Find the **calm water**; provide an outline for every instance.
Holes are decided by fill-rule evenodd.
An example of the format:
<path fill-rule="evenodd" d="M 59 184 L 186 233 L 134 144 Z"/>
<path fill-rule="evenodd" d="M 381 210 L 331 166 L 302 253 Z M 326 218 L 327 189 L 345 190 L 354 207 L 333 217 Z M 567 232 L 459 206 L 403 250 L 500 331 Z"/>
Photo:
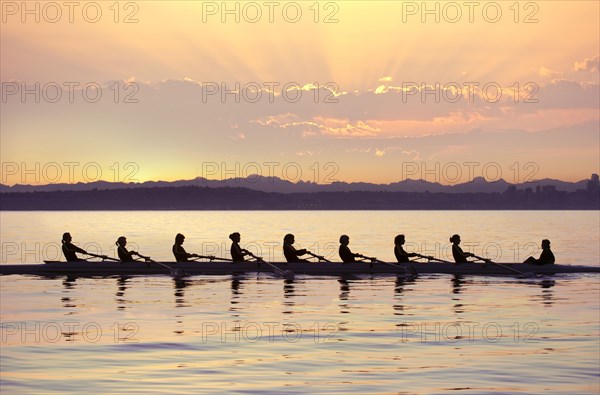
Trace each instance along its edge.
<path fill-rule="evenodd" d="M 179 281 L 166 276 L 107 278 L 44 278 L 20 276 L 0 276 L 2 326 L 0 384 L 2 394 L 64 393 L 141 394 L 255 393 L 502 394 L 508 393 L 597 394 L 600 390 L 600 277 L 595 274 L 535 278 L 424 276 L 406 282 L 392 276 L 347 278 L 300 276 L 292 284 L 265 274 L 238 276 L 195 276 Z M 294 232 L 298 246 L 331 255 L 341 232 L 350 234 L 352 250 L 390 260 L 394 234 L 406 233 L 410 249 L 445 257 L 450 234 L 461 233 L 464 248 L 503 261 L 521 260 L 534 251 L 542 238 L 549 238 L 558 261 L 599 265 L 600 212 L 441 212 L 45 212 L 1 213 L 2 263 L 33 262 L 54 258 L 62 232 L 71 231 L 76 245 L 114 255 L 113 242 L 122 234 L 141 252 L 168 261 L 174 233 L 185 233 L 187 251 L 226 254 L 229 233 L 240 230 L 244 244 L 269 259 L 280 260 L 281 239 L 285 233 Z"/>

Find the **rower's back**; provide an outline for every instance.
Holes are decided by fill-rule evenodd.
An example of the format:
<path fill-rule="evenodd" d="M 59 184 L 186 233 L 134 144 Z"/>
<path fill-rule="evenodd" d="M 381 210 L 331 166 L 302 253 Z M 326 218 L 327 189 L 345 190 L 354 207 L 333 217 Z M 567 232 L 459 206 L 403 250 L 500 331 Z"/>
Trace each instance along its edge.
<path fill-rule="evenodd" d="M 244 256 L 242 252 L 242 250 L 238 243 L 234 241 L 231 245 L 230 250 L 231 257 L 233 262 L 243 262 L 245 261 Z"/>
<path fill-rule="evenodd" d="M 62 247 L 62 251 L 64 255 L 67 262 L 75 262 L 80 261 L 76 254 L 76 248 L 72 243 L 68 242 L 63 242 Z"/>
<path fill-rule="evenodd" d="M 466 263 L 468 262 L 464 253 L 462 249 L 459 245 L 453 243 L 452 248 L 452 252 L 454 260 L 457 263 Z"/>
<path fill-rule="evenodd" d="M 172 248 L 172 251 L 176 260 L 176 262 L 188 262 L 188 255 L 182 245 L 175 243 Z"/>
<path fill-rule="evenodd" d="M 347 245 L 345 245 L 341 244 L 339 248 L 339 255 L 341 260 L 345 263 L 349 263 L 356 262 L 355 257 L 355 256 L 351 251 Z"/>

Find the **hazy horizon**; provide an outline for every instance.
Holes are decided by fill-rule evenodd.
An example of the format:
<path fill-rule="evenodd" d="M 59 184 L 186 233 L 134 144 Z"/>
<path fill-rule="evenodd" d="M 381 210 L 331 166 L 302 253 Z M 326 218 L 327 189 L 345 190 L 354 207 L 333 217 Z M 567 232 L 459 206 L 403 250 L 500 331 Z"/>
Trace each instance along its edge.
<path fill-rule="evenodd" d="M 258 174 L 251 174 L 245 177 L 215 178 L 208 178 L 199 176 L 187 179 L 176 177 L 170 180 L 165 179 L 147 180 L 115 181 L 108 179 L 101 179 L 89 181 L 65 182 L 33 183 L 21 183 L 5 184 L 0 181 L 0 185 L 7 187 L 22 186 L 42 187 L 54 185 L 67 185 L 92 184 L 100 182 L 114 184 L 124 184 L 141 185 L 147 183 L 162 183 L 191 182 L 199 180 L 205 180 L 208 182 L 245 181 L 251 183 L 255 182 L 260 179 L 267 180 L 267 182 L 273 182 L 278 181 L 285 182 L 289 182 L 293 184 L 310 183 L 324 186 L 336 183 L 344 183 L 348 184 L 361 183 L 376 185 L 388 185 L 412 181 L 416 182 L 437 183 L 446 187 L 451 187 L 477 181 L 483 181 L 489 183 L 503 181 L 509 184 L 518 185 L 541 182 L 547 180 L 574 184 L 590 180 L 590 177 L 577 179 L 574 181 L 551 178 L 543 178 L 526 180 L 522 182 L 511 182 L 503 178 L 489 180 L 482 176 L 478 176 L 466 181 L 451 183 L 447 183 L 443 180 L 439 181 L 431 180 L 420 178 L 406 178 L 401 180 L 386 182 L 352 181 L 336 180 L 326 183 L 319 182 L 308 179 L 295 180 L 285 179 L 275 176 L 266 176 Z"/>

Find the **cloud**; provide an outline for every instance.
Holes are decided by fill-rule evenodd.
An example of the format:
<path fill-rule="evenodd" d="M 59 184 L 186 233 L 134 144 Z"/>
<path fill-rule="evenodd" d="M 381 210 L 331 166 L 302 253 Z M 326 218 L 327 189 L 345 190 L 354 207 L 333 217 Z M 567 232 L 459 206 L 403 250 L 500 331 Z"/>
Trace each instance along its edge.
<path fill-rule="evenodd" d="M 350 153 L 367 153 L 371 152 L 371 148 L 353 148 L 351 149 L 346 149 L 345 152 Z"/>
<path fill-rule="evenodd" d="M 250 121 L 263 126 L 270 126 L 284 129 L 293 128 L 302 130 L 304 137 L 309 136 L 313 136 L 318 134 L 339 137 L 356 137 L 375 136 L 380 129 L 373 127 L 362 121 L 355 122 L 354 124 L 345 119 L 341 119 L 317 117 L 313 119 L 304 121 L 298 121 L 299 117 L 289 113 L 276 116 L 270 116 L 263 120 L 259 119 Z"/>
<path fill-rule="evenodd" d="M 562 74 L 561 72 L 552 70 L 544 66 L 543 66 L 538 70 L 538 74 L 543 77 L 548 77 L 557 76 Z"/>
<path fill-rule="evenodd" d="M 246 135 L 242 132 L 239 133 L 235 135 L 231 136 L 231 139 L 236 140 L 244 140 L 246 139 Z"/>
<path fill-rule="evenodd" d="M 300 151 L 296 152 L 296 155 L 302 157 L 306 156 L 309 157 L 310 157 L 321 154 L 320 153 L 320 151 L 318 152 L 313 151 L 309 150 L 305 150 L 307 151 Z"/>
<path fill-rule="evenodd" d="M 600 68 L 599 66 L 600 64 L 600 55 L 597 55 L 592 58 L 587 58 L 582 61 L 576 61 L 574 64 L 574 70 L 577 71 L 581 71 L 598 72 Z"/>

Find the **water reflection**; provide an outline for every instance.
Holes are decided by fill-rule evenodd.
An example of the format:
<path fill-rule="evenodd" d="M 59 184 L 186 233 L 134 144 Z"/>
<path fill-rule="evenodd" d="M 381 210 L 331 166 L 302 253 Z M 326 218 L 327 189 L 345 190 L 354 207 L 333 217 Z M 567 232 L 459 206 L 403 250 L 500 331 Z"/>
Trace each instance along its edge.
<path fill-rule="evenodd" d="M 464 289 L 464 285 L 467 281 L 465 280 L 463 276 L 458 275 L 454 275 L 451 280 L 452 286 L 452 292 L 455 296 L 451 299 L 454 301 L 453 310 L 454 314 L 459 314 L 464 313 L 464 304 L 460 303 L 462 301 L 460 295 Z"/>
<path fill-rule="evenodd" d="M 239 313 L 238 315 L 237 312 L 240 308 L 235 305 L 239 304 L 242 297 L 243 281 L 243 276 L 241 275 L 233 274 L 231 277 L 231 296 L 230 305 L 229 311 L 234 313 L 230 315 L 233 317 L 239 317 Z"/>
<path fill-rule="evenodd" d="M 121 276 L 117 278 L 117 291 L 115 295 L 117 304 L 117 310 L 123 310 L 127 308 L 126 306 L 132 302 L 124 298 L 125 292 L 128 287 L 128 282 L 131 278 L 128 276 Z"/>
<path fill-rule="evenodd" d="M 293 298 L 295 295 L 295 285 L 293 280 L 287 280 L 287 278 L 284 282 L 284 300 L 283 304 L 287 309 L 282 312 L 284 314 L 293 314 L 292 308 L 296 305 Z"/>
<path fill-rule="evenodd" d="M 555 280 L 544 280 L 540 282 L 540 286 L 542 290 L 541 296 L 543 301 L 542 303 L 547 307 L 549 307 L 553 305 L 555 299 L 554 296 L 554 290 L 552 289 L 555 285 Z"/>
<path fill-rule="evenodd" d="M 63 307 L 68 308 L 73 308 L 78 306 L 75 303 L 75 299 L 70 296 L 70 295 L 75 288 L 77 277 L 72 276 L 68 276 L 64 278 L 62 283 L 64 288 L 63 293 L 67 295 L 62 297 L 61 300 L 63 304 Z M 70 311 L 64 315 L 71 315 L 76 314 L 76 311 Z"/>
<path fill-rule="evenodd" d="M 350 287 L 350 283 L 347 277 L 343 276 L 338 279 L 340 286 L 339 302 L 340 310 L 340 314 L 346 314 L 350 313 L 350 304 L 348 303 L 349 297 Z"/>
<path fill-rule="evenodd" d="M 526 283 L 536 287 L 542 288 L 540 294 L 532 296 L 531 300 L 536 301 L 541 300 L 543 307 L 551 307 L 555 301 L 554 290 L 552 289 L 555 285 L 555 280 L 550 280 L 547 279 L 539 281 L 530 281 Z"/>
<path fill-rule="evenodd" d="M 466 282 L 464 276 L 458 275 L 454 275 L 452 279 L 451 278 L 452 288 L 452 293 L 455 294 L 460 294 L 463 290 L 463 286 Z"/>
<path fill-rule="evenodd" d="M 402 297 L 408 289 L 404 288 L 408 285 L 415 285 L 415 278 L 411 277 L 397 276 L 395 281 L 394 288 L 394 299 L 395 303 L 393 305 L 394 315 L 413 315 L 405 313 L 406 307 L 401 303 Z"/>
<path fill-rule="evenodd" d="M 185 294 L 184 290 L 191 284 L 191 281 L 183 278 L 175 277 L 173 279 L 174 289 L 175 307 L 190 307 L 185 302 L 184 298 Z"/>

